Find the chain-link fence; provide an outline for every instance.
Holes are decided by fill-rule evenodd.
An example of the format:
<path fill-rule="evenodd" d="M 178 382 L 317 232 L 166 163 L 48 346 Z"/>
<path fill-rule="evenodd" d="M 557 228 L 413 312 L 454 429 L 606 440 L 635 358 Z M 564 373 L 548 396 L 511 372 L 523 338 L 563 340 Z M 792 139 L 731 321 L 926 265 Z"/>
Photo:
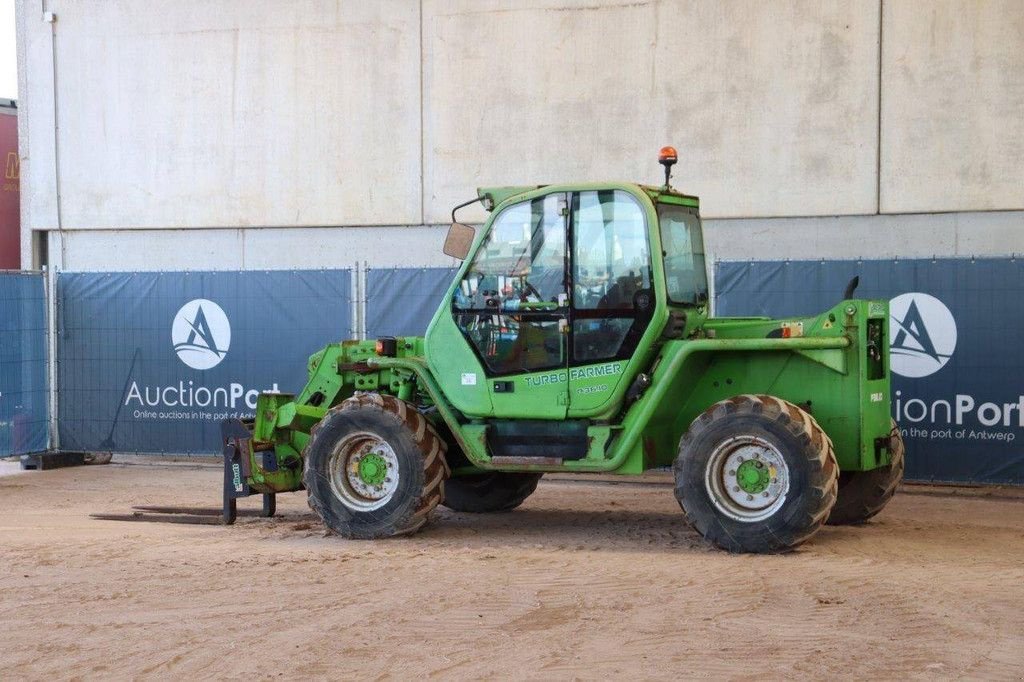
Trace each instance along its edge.
<path fill-rule="evenodd" d="M 49 406 L 56 403 L 57 446 L 63 450 L 157 453 L 215 453 L 219 446 L 219 419 L 250 416 L 259 390 L 299 391 L 306 381 L 308 355 L 341 339 L 424 334 L 457 271 L 451 268 L 357 268 L 353 270 L 242 272 L 61 273 L 50 293 L 43 273 L 0 272 L 0 455 L 45 451 L 50 441 Z M 908 476 L 920 480 L 1024 483 L 1024 393 L 1018 380 L 1024 373 L 1024 262 L 1010 258 L 979 260 L 832 261 L 716 263 L 716 314 L 787 316 L 817 313 L 837 302 L 849 277 L 861 275 L 857 297 L 891 298 L 893 405 L 908 444 Z M 54 366 L 49 363 L 48 304 L 56 309 Z M 48 390 L 52 370 L 57 391 Z"/>
<path fill-rule="evenodd" d="M 57 390 L 59 439 L 62 450 L 143 453 L 214 453 L 220 450 L 219 422 L 226 418 L 245 418 L 253 415 L 257 395 L 261 390 L 299 391 L 306 382 L 308 357 L 326 345 L 354 336 L 350 270 L 312 271 L 61 273 L 57 279 Z"/>
<path fill-rule="evenodd" d="M 376 338 L 382 336 L 423 336 L 458 270 L 453 268 L 370 268 L 365 271 L 366 291 L 365 302 L 366 338 Z"/>
<path fill-rule="evenodd" d="M 0 271 L 0 456 L 5 456 L 40 452 L 47 449 L 49 416 L 47 302 L 45 275 L 41 273 Z"/>
<path fill-rule="evenodd" d="M 763 315 L 775 318 L 817 314 L 837 304 L 847 284 L 855 275 L 861 279 L 855 297 L 890 300 L 890 334 L 894 416 L 902 430 L 907 448 L 907 477 L 914 480 L 1024 484 L 1024 287 L 1024 261 L 1015 258 L 937 259 L 827 261 L 719 262 L 715 266 L 716 314 L 723 316 Z"/>

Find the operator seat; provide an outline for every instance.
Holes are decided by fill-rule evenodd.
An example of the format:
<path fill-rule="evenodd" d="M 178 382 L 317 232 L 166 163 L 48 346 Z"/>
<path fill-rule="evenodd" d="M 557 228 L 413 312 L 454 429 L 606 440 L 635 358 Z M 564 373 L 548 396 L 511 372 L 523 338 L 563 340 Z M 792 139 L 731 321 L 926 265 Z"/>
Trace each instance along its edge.
<path fill-rule="evenodd" d="M 504 364 L 508 370 L 527 372 L 558 366 L 562 362 L 561 343 L 562 336 L 558 330 L 557 323 L 549 322 L 545 323 L 526 321 L 520 317 L 518 324 L 518 334 L 507 354 Z"/>

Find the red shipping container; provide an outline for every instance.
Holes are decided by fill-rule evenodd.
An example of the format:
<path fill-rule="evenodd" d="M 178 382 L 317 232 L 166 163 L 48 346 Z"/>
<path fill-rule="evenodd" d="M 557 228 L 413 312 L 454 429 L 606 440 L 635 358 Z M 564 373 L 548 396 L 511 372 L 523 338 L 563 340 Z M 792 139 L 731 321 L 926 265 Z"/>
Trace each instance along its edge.
<path fill-rule="evenodd" d="M 0 106 L 0 269 L 10 269 L 15 270 L 20 268 L 20 196 L 19 189 L 20 167 L 18 149 L 16 108 L 8 106 Z"/>

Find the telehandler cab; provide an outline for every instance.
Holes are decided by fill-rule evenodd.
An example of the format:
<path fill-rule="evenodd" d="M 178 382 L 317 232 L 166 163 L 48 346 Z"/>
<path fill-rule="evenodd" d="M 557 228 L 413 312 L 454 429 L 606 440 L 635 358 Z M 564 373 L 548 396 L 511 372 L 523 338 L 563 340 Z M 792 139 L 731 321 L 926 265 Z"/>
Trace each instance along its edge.
<path fill-rule="evenodd" d="M 729 551 L 774 552 L 792 549 L 812 536 L 825 523 L 860 523 L 877 514 L 892 496 L 903 475 L 903 445 L 890 413 L 887 300 L 847 300 L 812 318 L 711 318 L 698 199 L 669 187 L 676 151 L 666 146 L 659 159 L 666 171 L 663 187 L 616 183 L 484 188 L 475 199 L 491 213 L 480 231 L 453 221 L 444 252 L 464 262 L 423 336 L 333 343 L 309 358 L 309 381 L 300 394 L 262 393 L 253 420 L 224 422 L 224 521 L 234 522 L 237 497 L 263 493 L 263 515 L 273 515 L 276 493 L 307 489 L 309 504 L 329 528 L 347 538 L 381 538 L 420 530 L 438 504 L 463 512 L 502 512 L 518 507 L 535 489 L 544 472 L 638 474 L 655 467 L 673 466 L 676 497 L 688 522 L 709 541 Z"/>

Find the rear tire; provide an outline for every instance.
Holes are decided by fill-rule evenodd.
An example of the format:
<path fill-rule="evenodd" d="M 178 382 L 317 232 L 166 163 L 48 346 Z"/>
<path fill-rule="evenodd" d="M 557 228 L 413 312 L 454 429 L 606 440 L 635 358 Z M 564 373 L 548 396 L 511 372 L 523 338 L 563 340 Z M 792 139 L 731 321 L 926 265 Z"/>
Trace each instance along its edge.
<path fill-rule="evenodd" d="M 689 523 L 706 539 L 727 551 L 767 553 L 789 551 L 807 540 L 823 525 L 836 500 L 838 469 L 830 440 L 810 414 L 785 400 L 766 395 L 741 395 L 716 403 L 695 419 L 680 441 L 679 452 L 674 464 L 675 493 Z"/>
<path fill-rule="evenodd" d="M 893 448 L 890 465 L 868 471 L 855 471 L 841 472 L 839 476 L 837 501 L 827 521 L 831 525 L 848 525 L 865 523 L 880 512 L 891 500 L 903 478 L 905 469 L 905 451 L 903 439 L 894 420 L 892 426 Z"/>
<path fill-rule="evenodd" d="M 476 513 L 507 512 L 521 505 L 535 490 L 543 474 L 508 472 L 488 472 L 480 474 L 453 477 L 445 483 L 445 496 L 441 504 L 454 511 Z"/>
<path fill-rule="evenodd" d="M 310 506 L 331 530 L 349 539 L 371 539 L 413 533 L 426 524 L 430 514 L 444 496 L 444 481 L 449 474 L 444 457 L 444 445 L 430 422 L 411 405 L 391 396 L 364 392 L 346 400 L 330 410 L 312 430 L 305 452 L 304 482 Z"/>
<path fill-rule="evenodd" d="M 84 462 L 87 465 L 104 465 L 109 464 L 112 460 L 112 452 L 100 452 L 98 453 L 85 453 Z"/>

